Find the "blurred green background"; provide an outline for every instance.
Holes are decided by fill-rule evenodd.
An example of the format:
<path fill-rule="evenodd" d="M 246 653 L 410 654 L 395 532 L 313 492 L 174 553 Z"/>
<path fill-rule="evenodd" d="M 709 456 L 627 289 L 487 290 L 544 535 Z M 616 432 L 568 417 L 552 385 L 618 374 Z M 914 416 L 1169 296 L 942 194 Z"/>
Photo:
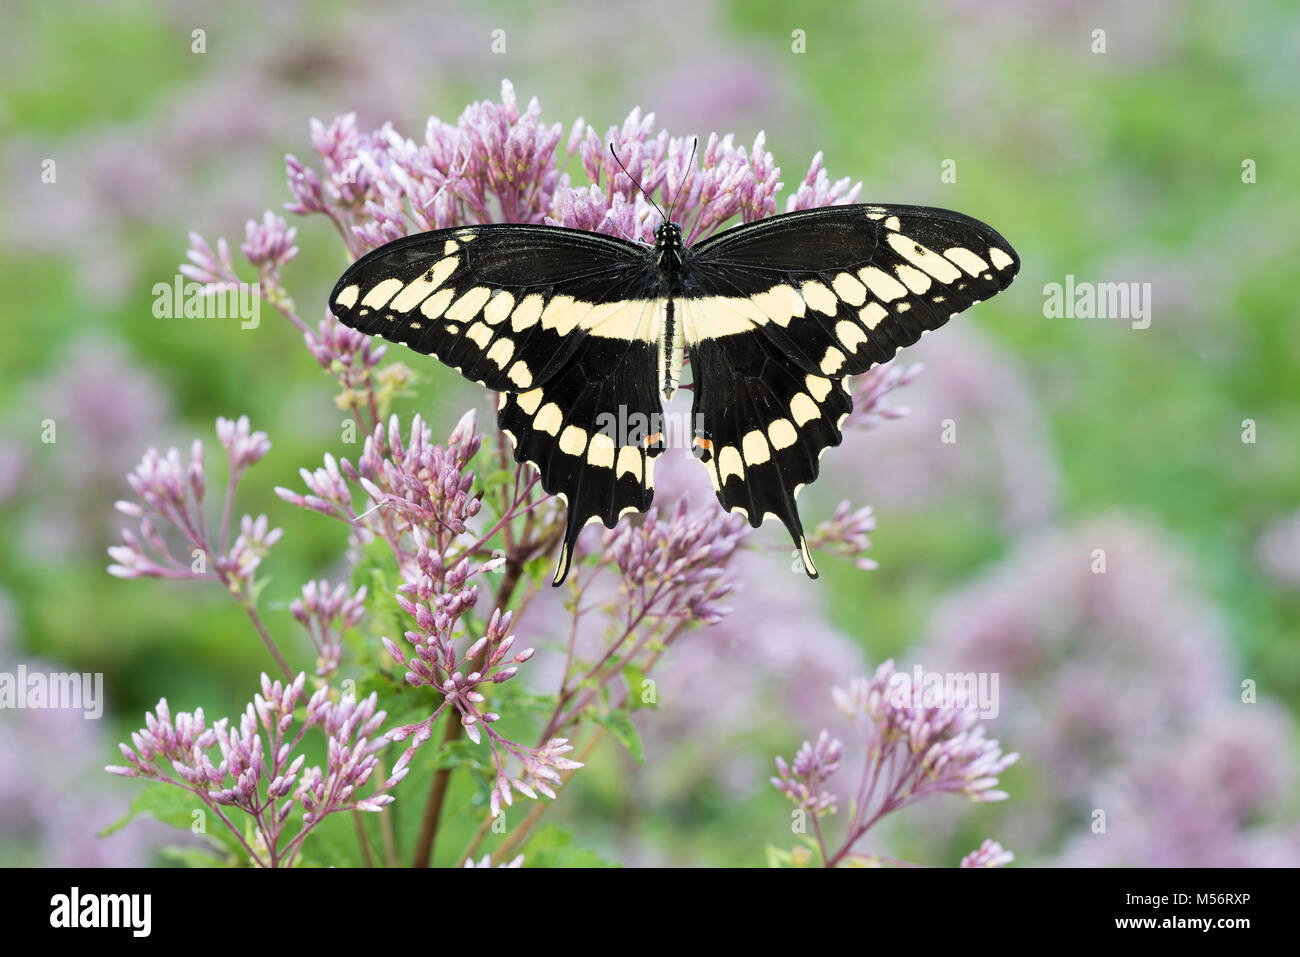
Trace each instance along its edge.
<path fill-rule="evenodd" d="M 1300 338 L 1294 287 L 1300 247 L 1300 127 L 1294 122 L 1300 9 L 1277 2 L 826 4 L 796 11 L 781 2 L 548 4 L 300 3 L 119 3 L 4 3 L 0 295 L 6 346 L 0 353 L 0 567 L 5 661 L 40 659 L 105 674 L 112 713 L 92 729 L 69 726 L 55 738 L 84 737 L 77 759 L 26 743 L 20 721 L 0 715 L 0 800 L 17 809 L 80 793 L 84 826 L 0 825 L 0 858 L 27 863 L 152 860 L 153 844 L 118 835 L 112 851 L 88 851 L 85 835 L 113 818 L 133 791 L 97 770 L 159 697 L 218 716 L 243 707 L 268 660 L 239 610 L 215 589 L 106 576 L 125 474 L 147 446 L 213 442 L 213 418 L 247 413 L 275 446 L 243 485 L 242 511 L 268 512 L 286 536 L 267 563 L 266 619 L 306 661 L 308 647 L 286 607 L 306 579 L 339 572 L 344 536 L 335 524 L 285 506 L 271 492 L 340 447 L 332 386 L 289 326 L 266 310 L 256 331 L 231 322 L 153 318 L 151 286 L 172 280 L 190 229 L 239 241 L 245 220 L 285 202 L 283 154 L 312 155 L 306 121 L 356 110 L 363 130 L 388 122 L 417 139 L 430 113 L 452 121 L 469 101 L 497 97 L 502 77 L 567 128 L 580 115 L 602 130 L 639 104 L 675 135 L 733 131 L 746 143 L 762 128 L 790 186 L 822 149 L 831 176 L 863 181 L 862 200 L 949 206 L 990 222 L 1018 248 L 1024 267 L 1012 289 L 925 342 L 926 371 L 897 398 L 914 416 L 855 437 L 811 507 L 825 519 L 838 493 L 877 508 L 876 573 L 831 565 L 781 629 L 794 661 L 807 615 L 846 638 L 856 656 L 801 693 L 816 698 L 891 654 L 904 663 L 947 599 L 1015 562 L 1025 542 L 1086 527 L 1095 516 L 1148 530 L 1179 566 L 1178 586 L 1214 619 L 1227 665 L 1215 681 L 1227 699 L 1249 678 L 1286 715 L 1280 767 L 1290 768 L 1300 678 L 1300 410 L 1295 398 Z M 647 768 L 632 773 L 626 754 L 605 748 L 552 814 L 585 847 L 629 863 L 762 864 L 764 844 L 791 845 L 785 801 L 766 784 L 772 753 L 789 754 L 821 726 L 780 692 L 786 677 L 770 657 L 746 693 L 776 696 L 763 721 L 726 729 L 706 718 L 651 747 Z M 1077 280 L 1152 283 L 1152 326 L 1140 331 L 1121 320 L 1044 318 L 1044 284 Z M 346 256 L 325 220 L 291 221 L 303 251 L 284 276 L 304 318 L 315 322 Z M 995 813 L 983 809 L 940 847 L 925 847 L 900 816 L 896 845 L 946 864 L 1043 798 L 1032 753 L 1007 777 L 1013 799 Z M 442 429 L 484 397 L 424 362 L 418 392 L 397 411 L 421 411 Z M 1076 826 L 1058 820 L 1014 847 L 1025 861 L 1052 862 Z M 1287 787 L 1251 814 L 1294 837 L 1295 808 Z M 974 423 L 943 461 L 938 422 Z M 1080 562 L 1108 542 L 1079 532 Z M 481 812 L 465 810 L 449 826 L 468 835 Z M 41 443 L 42 422 L 57 421 L 58 442 Z M 192 53 L 193 30 L 205 30 L 206 53 Z M 504 30 L 506 52 L 491 53 L 494 30 Z M 54 160 L 56 182 L 42 182 L 42 163 Z M 1254 420 L 1257 441 L 1242 442 L 1245 419 Z M 1026 748 L 995 723 L 1009 750 Z"/>

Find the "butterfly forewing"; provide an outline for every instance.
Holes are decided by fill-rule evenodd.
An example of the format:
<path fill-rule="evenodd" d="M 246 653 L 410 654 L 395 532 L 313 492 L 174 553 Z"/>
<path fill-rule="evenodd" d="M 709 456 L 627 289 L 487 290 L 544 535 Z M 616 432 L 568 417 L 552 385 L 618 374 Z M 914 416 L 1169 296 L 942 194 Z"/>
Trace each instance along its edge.
<path fill-rule="evenodd" d="M 632 243 L 588 232 L 541 226 L 492 225 L 433 231 L 391 242 L 358 260 L 340 279 L 330 297 L 331 310 L 347 325 L 433 355 L 471 379 L 497 391 L 526 390 L 542 384 L 564 367 L 585 334 L 609 335 L 618 324 L 610 306 L 634 299 L 646 281 L 646 251 Z"/>
<path fill-rule="evenodd" d="M 925 332 L 939 327 L 954 315 L 1004 289 L 1018 271 L 1019 260 L 1001 235 L 981 222 L 953 211 L 911 206 L 856 205 L 815 209 L 779 216 L 726 231 L 692 247 L 690 263 L 694 284 L 685 294 L 698 300 L 693 311 L 702 318 L 687 337 L 712 338 L 753 330 L 771 340 L 806 371 L 828 375 L 856 374 L 891 358 L 899 348 L 913 343 Z"/>

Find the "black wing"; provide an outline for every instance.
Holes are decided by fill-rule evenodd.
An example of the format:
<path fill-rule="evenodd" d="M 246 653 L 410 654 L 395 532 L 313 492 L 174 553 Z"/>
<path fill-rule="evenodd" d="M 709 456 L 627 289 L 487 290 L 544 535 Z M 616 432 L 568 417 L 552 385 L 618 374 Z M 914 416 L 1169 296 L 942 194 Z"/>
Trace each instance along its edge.
<path fill-rule="evenodd" d="M 341 322 L 364 333 L 381 336 L 437 358 L 475 382 L 502 393 L 497 421 L 513 442 L 515 460 L 536 466 L 544 489 L 563 498 L 569 511 L 566 538 L 555 581 L 558 585 L 567 574 L 576 535 L 588 521 L 598 519 L 611 527 L 625 510 L 646 510 L 652 497 L 651 463 L 644 445 L 620 446 L 628 434 L 608 425 L 631 416 L 656 416 L 662 412 L 655 389 L 655 338 L 662 305 L 650 295 L 650 261 L 644 247 L 612 237 L 559 227 L 496 224 L 438 230 L 396 240 L 362 257 L 345 272 L 330 295 L 330 307 Z"/>
<path fill-rule="evenodd" d="M 687 266 L 689 278 L 682 307 L 695 384 L 694 409 L 703 432 L 698 443 L 724 509 L 744 511 L 754 527 L 771 515 L 785 523 L 800 550 L 808 575 L 816 577 L 794 500 L 799 490 L 817 478 L 821 452 L 841 441 L 840 424 L 851 408 L 846 379 L 886 360 L 956 314 L 1008 287 L 1020 263 L 1009 244 L 989 226 L 954 211 L 912 206 L 859 205 L 823 208 L 782 215 L 729 230 L 690 248 Z"/>

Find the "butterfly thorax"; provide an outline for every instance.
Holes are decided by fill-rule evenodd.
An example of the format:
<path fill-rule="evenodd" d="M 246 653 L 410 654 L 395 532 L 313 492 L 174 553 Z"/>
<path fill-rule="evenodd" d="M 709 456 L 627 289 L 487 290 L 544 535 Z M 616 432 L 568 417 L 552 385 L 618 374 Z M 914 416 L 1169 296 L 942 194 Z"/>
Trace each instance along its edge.
<path fill-rule="evenodd" d="M 658 227 L 655 232 L 654 261 L 662 277 L 670 281 L 675 280 L 684 262 L 685 247 L 680 225 L 670 222 L 665 222 Z"/>

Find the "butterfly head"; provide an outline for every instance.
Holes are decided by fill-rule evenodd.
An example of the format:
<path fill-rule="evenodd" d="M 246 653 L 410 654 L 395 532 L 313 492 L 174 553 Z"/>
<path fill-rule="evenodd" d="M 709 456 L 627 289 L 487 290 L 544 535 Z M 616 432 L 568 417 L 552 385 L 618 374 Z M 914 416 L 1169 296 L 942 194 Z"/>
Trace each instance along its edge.
<path fill-rule="evenodd" d="M 662 248 L 680 250 L 683 245 L 683 238 L 681 227 L 675 223 L 666 221 L 655 229 L 656 245 Z"/>

